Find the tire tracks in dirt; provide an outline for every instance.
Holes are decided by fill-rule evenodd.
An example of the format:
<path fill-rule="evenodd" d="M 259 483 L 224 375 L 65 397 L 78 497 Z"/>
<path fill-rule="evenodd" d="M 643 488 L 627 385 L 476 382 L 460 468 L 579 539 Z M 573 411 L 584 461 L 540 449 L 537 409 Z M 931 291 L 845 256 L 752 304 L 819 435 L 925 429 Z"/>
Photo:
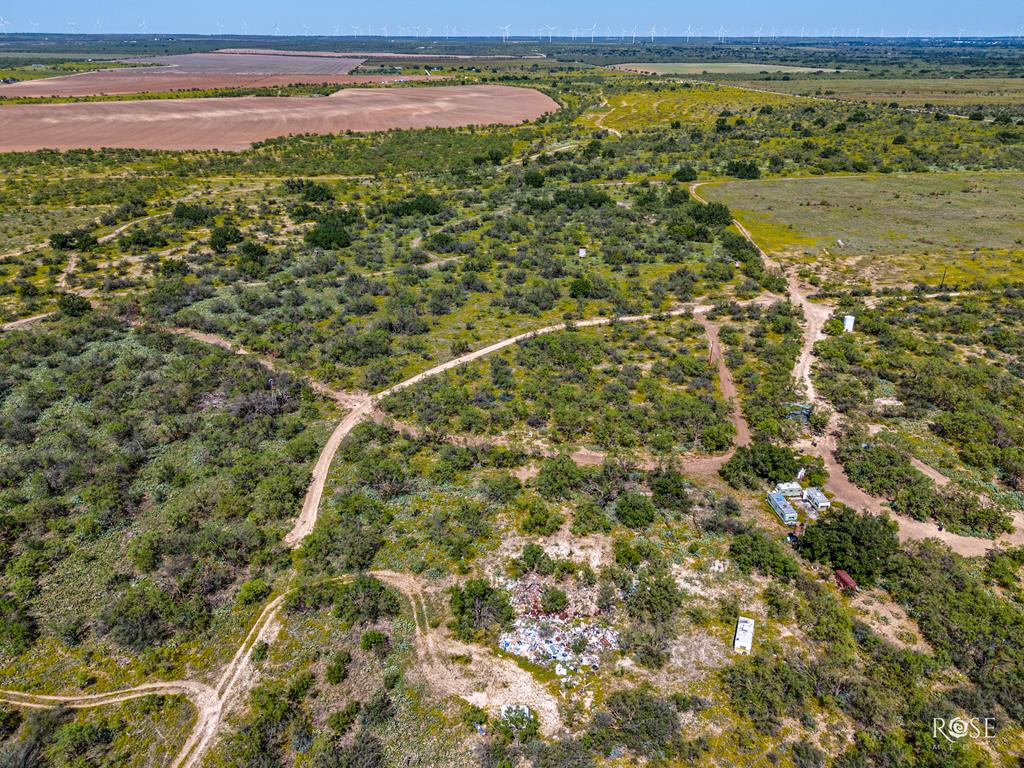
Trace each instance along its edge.
<path fill-rule="evenodd" d="M 998 546 L 1018 546 L 1024 543 L 1024 520 L 1021 515 L 1015 515 L 1015 530 L 994 540 L 960 535 L 938 528 L 937 524 L 929 521 L 920 521 L 895 513 L 887 507 L 884 499 L 870 495 L 851 481 L 840 463 L 836 460 L 837 440 L 841 427 L 839 414 L 830 408 L 830 418 L 824 434 L 820 439 L 800 441 L 797 447 L 812 455 L 822 458 L 829 473 L 825 488 L 839 501 L 852 508 L 867 511 L 876 515 L 887 514 L 898 524 L 898 534 L 901 542 L 932 538 L 940 540 L 960 555 L 967 557 L 979 556 Z M 793 376 L 804 388 L 809 403 L 817 407 L 830 407 L 821 398 L 813 384 L 814 343 L 824 338 L 823 327 L 834 311 L 831 304 L 810 302 L 810 289 L 802 285 L 794 272 L 787 276 L 789 299 L 803 312 L 805 324 L 802 348 L 793 369 Z M 781 270 L 781 266 L 764 251 L 741 222 L 734 219 L 733 224 L 744 238 L 755 248 L 769 268 Z M 688 187 L 692 197 L 703 204 L 708 202 L 699 192 L 700 187 L 710 182 L 695 182 Z M 933 479 L 937 476 L 945 477 L 929 466 L 928 471 L 920 470 Z M 915 300 L 923 297 L 911 296 Z"/>

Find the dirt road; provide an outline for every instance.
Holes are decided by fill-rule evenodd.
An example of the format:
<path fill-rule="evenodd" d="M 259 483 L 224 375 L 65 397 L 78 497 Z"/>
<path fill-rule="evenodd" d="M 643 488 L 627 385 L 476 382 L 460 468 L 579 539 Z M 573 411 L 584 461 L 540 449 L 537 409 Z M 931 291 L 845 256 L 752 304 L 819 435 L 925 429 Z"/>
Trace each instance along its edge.
<path fill-rule="evenodd" d="M 838 501 L 852 508 L 876 514 L 889 514 L 899 527 L 898 534 L 901 541 L 935 538 L 943 542 L 960 555 L 969 557 L 982 555 L 997 546 L 1019 546 L 1024 544 L 1024 515 L 1014 515 L 1015 530 L 994 540 L 960 535 L 939 528 L 935 522 L 919 521 L 893 513 L 888 507 L 886 500 L 871 495 L 858 487 L 850 480 L 843 467 L 835 458 L 838 436 L 841 430 L 839 414 L 832 412 L 825 433 L 820 439 L 800 441 L 796 446 L 802 451 L 822 458 L 830 476 L 825 487 Z M 803 311 L 805 323 L 803 345 L 794 367 L 793 377 L 806 390 L 808 402 L 819 408 L 829 408 L 816 391 L 811 374 L 814 360 L 814 344 L 824 338 L 823 325 L 832 315 L 833 307 L 825 303 L 816 303 L 809 300 L 813 288 L 801 284 L 797 276 L 791 273 L 788 277 L 789 300 Z M 755 247 L 768 267 L 775 269 L 781 268 L 757 243 L 742 224 L 734 219 L 734 224 L 741 234 Z M 941 485 L 949 481 L 943 475 L 919 460 L 912 458 L 912 463 Z M 708 202 L 698 192 L 703 183 L 690 184 L 690 193 L 698 202 Z"/>

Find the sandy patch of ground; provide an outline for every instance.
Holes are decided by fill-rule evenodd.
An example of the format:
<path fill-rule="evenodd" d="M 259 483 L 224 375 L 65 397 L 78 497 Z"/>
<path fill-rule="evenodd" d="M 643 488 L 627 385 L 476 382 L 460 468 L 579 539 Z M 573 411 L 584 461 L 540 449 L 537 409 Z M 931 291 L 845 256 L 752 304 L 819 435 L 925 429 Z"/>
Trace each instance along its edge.
<path fill-rule="evenodd" d="M 850 602 L 850 606 L 855 610 L 859 618 L 870 626 L 872 630 L 896 646 L 927 653 L 932 651 L 930 647 L 923 639 L 915 622 L 880 589 L 865 590 L 862 589 Z"/>

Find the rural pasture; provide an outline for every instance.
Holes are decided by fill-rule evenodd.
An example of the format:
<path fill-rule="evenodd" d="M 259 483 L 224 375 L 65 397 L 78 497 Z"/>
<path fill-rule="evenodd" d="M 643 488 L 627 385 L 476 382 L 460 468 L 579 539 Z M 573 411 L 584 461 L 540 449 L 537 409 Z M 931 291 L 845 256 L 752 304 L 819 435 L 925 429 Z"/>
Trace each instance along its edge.
<path fill-rule="evenodd" d="M 644 74 L 663 75 L 735 74 L 780 73 L 786 74 L 819 72 L 824 71 L 832 72 L 836 70 L 824 70 L 801 66 L 794 66 L 771 63 L 727 62 L 665 62 L 661 63 L 632 63 L 613 65 L 614 69 Z"/>
<path fill-rule="evenodd" d="M 787 254 L 826 265 L 833 276 L 885 285 L 921 282 L 938 283 L 947 269 L 947 283 L 1000 282 L 1024 278 L 1024 175 L 1017 173 L 948 173 L 944 174 L 901 174 L 727 182 L 703 186 L 700 193 L 709 199 L 726 203 L 762 246 L 771 253 Z"/>
<path fill-rule="evenodd" d="M 148 149 L 243 149 L 256 141 L 293 134 L 385 130 L 395 128 L 451 127 L 490 124 L 518 124 L 557 109 L 555 101 L 534 89 L 484 85 L 454 87 L 346 90 L 327 98 L 299 97 L 284 99 L 273 97 L 192 99 L 29 105 L 12 105 L 0 111 L 0 151 L 117 147 Z"/>
<path fill-rule="evenodd" d="M 774 79 L 768 82 L 753 80 L 742 85 L 795 95 L 890 104 L 911 107 L 922 107 L 929 105 L 951 109 L 982 104 L 993 106 L 1024 105 L 1024 78 L 979 78 L 889 79 L 799 78 L 787 80 Z"/>
<path fill-rule="evenodd" d="M 580 122 L 595 127 L 619 131 L 667 124 L 680 120 L 688 120 L 708 124 L 714 123 L 723 110 L 734 112 L 749 111 L 763 107 L 788 104 L 795 100 L 792 96 L 758 93 L 742 89 L 700 82 L 691 87 L 687 84 L 660 91 L 638 90 L 608 96 L 607 102 L 582 115 Z"/>

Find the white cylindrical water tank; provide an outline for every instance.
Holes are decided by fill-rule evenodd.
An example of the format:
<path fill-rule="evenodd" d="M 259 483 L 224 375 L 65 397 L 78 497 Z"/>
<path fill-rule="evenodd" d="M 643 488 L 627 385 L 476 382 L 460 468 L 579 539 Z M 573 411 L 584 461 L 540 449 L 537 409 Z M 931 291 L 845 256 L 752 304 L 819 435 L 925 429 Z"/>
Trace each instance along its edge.
<path fill-rule="evenodd" d="M 853 331 L 854 327 L 855 317 L 852 315 L 845 315 L 843 319 L 843 324 L 844 332 L 848 333 Z"/>

